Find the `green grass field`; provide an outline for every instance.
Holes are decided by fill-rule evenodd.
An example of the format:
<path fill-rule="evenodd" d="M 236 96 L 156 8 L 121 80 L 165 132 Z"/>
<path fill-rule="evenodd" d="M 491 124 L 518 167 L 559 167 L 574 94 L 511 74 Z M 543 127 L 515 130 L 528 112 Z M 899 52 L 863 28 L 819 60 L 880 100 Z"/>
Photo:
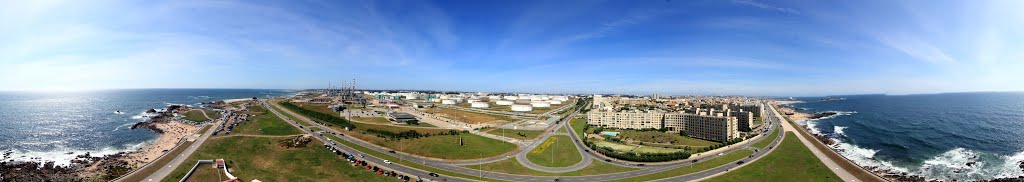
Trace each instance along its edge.
<path fill-rule="evenodd" d="M 648 131 L 626 130 L 607 130 L 610 131 L 616 131 L 620 132 L 620 137 L 625 140 L 629 140 L 647 143 L 655 143 L 664 145 L 701 147 L 719 144 L 716 142 L 710 141 L 687 137 L 681 136 L 675 133 L 669 133 L 657 131 Z"/>
<path fill-rule="evenodd" d="M 779 135 L 779 131 L 782 129 L 777 126 L 773 132 L 766 138 L 750 146 L 763 149 L 766 147 L 771 144 L 771 142 Z"/>
<path fill-rule="evenodd" d="M 380 124 L 391 124 L 394 122 L 389 121 L 387 118 L 381 117 L 353 117 L 352 120 L 369 123 Z"/>
<path fill-rule="evenodd" d="M 770 179 L 774 181 L 842 181 L 839 177 L 830 170 L 805 146 L 797 139 L 795 134 L 791 132 L 786 132 L 785 140 L 773 151 L 759 160 L 748 165 L 725 174 L 712 178 L 706 181 L 758 181 L 766 179 Z"/>
<path fill-rule="evenodd" d="M 745 158 L 753 154 L 753 151 L 745 150 L 740 150 L 701 162 L 690 165 L 647 175 L 621 179 L 612 181 L 617 182 L 649 181 L 672 177 L 694 173 L 710 169 L 737 161 L 737 160 Z M 772 178 L 765 178 L 761 180 L 750 180 L 753 181 L 776 181 Z M 785 181 L 784 179 L 779 181 Z"/>
<path fill-rule="evenodd" d="M 207 119 L 206 115 L 204 115 L 202 111 L 198 110 L 190 110 L 184 114 L 185 116 L 183 119 L 191 121 L 202 122 L 209 121 L 209 119 Z M 214 118 L 215 120 L 215 116 L 210 118 Z"/>
<path fill-rule="evenodd" d="M 560 129 L 555 132 L 557 133 L 568 133 L 568 127 L 564 127 L 560 128 Z"/>
<path fill-rule="evenodd" d="M 347 146 L 365 154 L 377 157 L 382 159 L 391 161 L 391 162 L 409 167 L 433 172 L 441 175 L 458 177 L 468 179 L 480 180 L 485 181 L 502 181 L 498 180 L 484 178 L 480 178 L 477 176 L 472 176 L 448 171 L 435 168 L 411 161 L 400 159 L 365 147 L 360 145 L 355 144 L 339 138 L 332 135 L 324 135 L 327 137 L 343 145 Z"/>
<path fill-rule="evenodd" d="M 496 135 L 523 140 L 529 140 L 534 139 L 545 131 L 541 130 L 520 130 L 506 129 L 498 128 L 486 132 L 488 133 Z M 523 134 L 522 136 L 518 134 Z"/>
<path fill-rule="evenodd" d="M 516 158 L 510 158 L 510 159 L 484 164 L 480 166 L 472 165 L 470 166 L 463 166 L 468 168 L 475 169 L 481 166 L 484 171 L 511 174 L 537 176 L 577 176 L 594 175 L 607 174 L 637 170 L 637 168 L 624 167 L 601 162 L 596 159 L 592 159 L 592 163 L 586 167 L 580 170 L 562 173 L 551 173 L 533 170 L 521 165 Z"/>
<path fill-rule="evenodd" d="M 195 163 L 198 159 L 224 159 L 228 161 L 227 165 L 233 169 L 232 174 L 246 181 L 257 179 L 264 181 L 392 181 L 395 179 L 374 174 L 370 171 L 352 166 L 347 162 L 322 147 L 322 143 L 315 141 L 309 143 L 305 148 L 286 148 L 279 146 L 276 141 L 281 138 L 249 137 L 228 137 L 224 138 L 211 138 L 181 165 L 162 181 L 179 181 Z M 198 181 L 215 181 L 219 179 L 194 179 Z"/>
<path fill-rule="evenodd" d="M 550 137 L 544 143 L 553 142 L 548 147 L 544 144 L 540 145 L 532 151 L 528 152 L 527 157 L 528 160 L 533 163 L 541 166 L 552 167 L 567 167 L 579 163 L 582 159 L 582 157 L 574 145 L 570 137 L 557 135 Z"/>
<path fill-rule="evenodd" d="M 340 117 L 340 112 L 334 112 L 331 108 L 330 109 L 328 104 L 316 104 L 296 103 L 291 103 L 305 109 L 331 115 L 332 116 Z"/>
<path fill-rule="evenodd" d="M 254 117 L 250 117 L 248 122 L 241 124 L 234 129 L 234 133 L 241 134 L 268 135 L 291 135 L 300 134 L 300 131 L 272 113 L 268 111 L 264 110 L 262 106 L 254 106 L 253 109 L 258 108 L 265 112 L 259 113 Z"/>
<path fill-rule="evenodd" d="M 582 139 L 585 138 L 584 135 L 585 132 L 584 129 L 585 128 L 587 124 L 587 120 L 585 119 L 574 118 L 570 120 L 570 127 L 571 125 L 574 131 L 575 129 L 575 133 L 577 133 L 577 136 Z"/>

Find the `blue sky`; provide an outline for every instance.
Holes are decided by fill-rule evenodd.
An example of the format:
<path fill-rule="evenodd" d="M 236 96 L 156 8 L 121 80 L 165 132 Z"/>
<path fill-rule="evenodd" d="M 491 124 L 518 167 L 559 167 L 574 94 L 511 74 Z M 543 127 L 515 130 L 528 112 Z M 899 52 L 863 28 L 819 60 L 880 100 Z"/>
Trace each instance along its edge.
<path fill-rule="evenodd" d="M 129 88 L 323 88 L 330 82 L 357 79 L 362 88 L 574 93 L 687 94 L 725 94 L 791 96 L 874 93 L 902 94 L 974 91 L 1024 91 L 1024 45 L 1024 1 L 842 1 L 838 2 L 725 0 L 703 1 L 658 0 L 626 1 L 346 1 L 0 1 L 0 67 L 0 90 L 75 90 Z"/>

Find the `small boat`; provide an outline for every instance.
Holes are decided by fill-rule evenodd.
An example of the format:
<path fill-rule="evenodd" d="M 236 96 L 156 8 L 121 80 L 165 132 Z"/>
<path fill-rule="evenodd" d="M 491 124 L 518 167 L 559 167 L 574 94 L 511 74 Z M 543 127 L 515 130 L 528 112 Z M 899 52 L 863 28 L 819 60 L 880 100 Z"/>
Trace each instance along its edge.
<path fill-rule="evenodd" d="M 114 114 L 124 114 L 124 113 L 118 110 L 119 111 L 115 111 Z"/>

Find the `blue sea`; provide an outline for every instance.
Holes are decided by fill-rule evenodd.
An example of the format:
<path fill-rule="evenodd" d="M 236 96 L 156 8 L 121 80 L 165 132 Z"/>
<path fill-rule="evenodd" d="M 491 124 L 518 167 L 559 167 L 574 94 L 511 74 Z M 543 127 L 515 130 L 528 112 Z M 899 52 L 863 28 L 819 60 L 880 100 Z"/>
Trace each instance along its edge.
<path fill-rule="evenodd" d="M 142 113 L 151 108 L 160 109 L 172 104 L 180 104 L 198 107 L 199 103 L 229 99 L 291 95 L 292 93 L 282 90 L 226 89 L 136 89 L 132 90 L 116 90 L 77 92 L 45 93 L 31 92 L 0 92 L 0 151 L 12 153 L 7 160 L 26 161 L 53 161 L 60 165 L 65 165 L 76 156 L 88 152 L 94 156 L 111 154 L 123 151 L 135 150 L 156 139 L 158 135 L 150 130 L 142 129 L 130 130 L 131 125 L 145 120 Z"/>
<path fill-rule="evenodd" d="M 840 153 L 863 166 L 876 166 L 923 176 L 927 178 L 948 181 L 954 179 L 966 180 L 1024 176 L 1024 171 L 1019 166 L 1024 159 L 1024 92 L 1004 92 L 1000 93 L 959 93 L 908 95 L 876 95 L 842 96 L 847 100 L 815 101 L 820 98 L 806 98 L 804 103 L 790 104 L 794 107 L 808 109 L 800 112 L 813 112 L 836 111 L 841 114 L 830 117 L 802 122 L 815 132 L 830 136 L 840 141 Z"/>

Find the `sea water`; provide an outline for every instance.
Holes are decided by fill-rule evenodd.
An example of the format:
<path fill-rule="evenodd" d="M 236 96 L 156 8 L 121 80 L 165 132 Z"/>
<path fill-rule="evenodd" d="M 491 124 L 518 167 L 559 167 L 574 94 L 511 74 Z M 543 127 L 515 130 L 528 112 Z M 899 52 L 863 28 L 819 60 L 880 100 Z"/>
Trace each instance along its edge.
<path fill-rule="evenodd" d="M 125 151 L 136 150 L 146 144 L 154 141 L 159 136 L 150 130 L 142 129 L 129 129 L 135 122 L 147 121 L 143 113 L 150 108 L 161 109 L 174 103 L 199 107 L 199 103 L 229 99 L 282 96 L 292 93 L 282 90 L 226 89 L 135 89 L 133 90 L 116 90 L 77 92 L 45 93 L 33 92 L 0 92 L 0 151 L 12 153 L 7 160 L 24 161 L 52 161 L 59 165 L 67 165 L 74 157 L 88 152 L 92 156 L 100 156 Z"/>
<path fill-rule="evenodd" d="M 847 100 L 817 101 L 808 97 L 804 103 L 790 104 L 794 107 L 806 109 L 800 112 L 813 112 L 836 111 L 838 115 L 803 122 L 814 132 L 830 136 L 840 142 L 838 146 L 840 153 L 860 165 L 875 166 L 933 179 L 948 181 L 954 179 L 966 180 L 1024 176 L 1024 171 L 1019 166 L 1024 159 L 1024 92 L 1004 93 L 958 93 L 911 95 L 875 95 L 843 96 Z"/>

